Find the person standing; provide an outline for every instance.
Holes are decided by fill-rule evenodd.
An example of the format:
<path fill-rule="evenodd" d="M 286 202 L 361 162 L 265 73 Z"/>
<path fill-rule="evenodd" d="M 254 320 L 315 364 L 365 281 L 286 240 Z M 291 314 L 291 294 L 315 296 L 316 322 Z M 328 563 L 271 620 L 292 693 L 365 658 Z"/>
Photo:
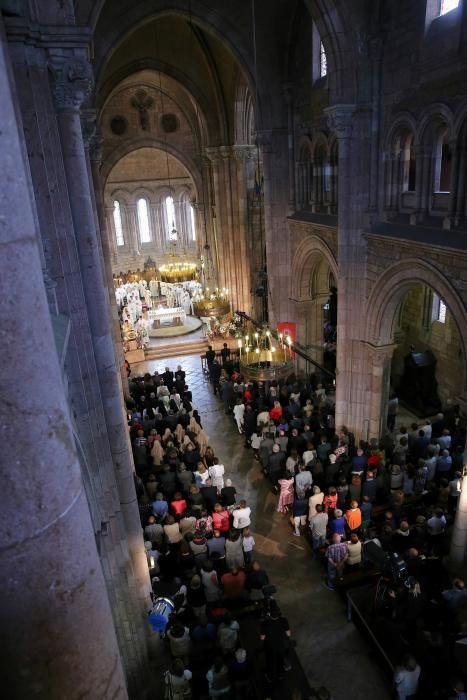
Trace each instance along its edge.
<path fill-rule="evenodd" d="M 395 669 L 394 682 L 397 694 L 398 700 L 414 700 L 417 695 L 418 685 L 421 669 L 413 656 L 407 656 L 404 660 L 403 665 Z"/>
<path fill-rule="evenodd" d="M 317 504 L 315 508 L 315 515 L 310 520 L 310 529 L 312 538 L 313 558 L 317 559 L 320 548 L 324 546 L 326 538 L 326 532 L 328 521 L 328 514 L 324 512 L 323 504 Z"/>
<path fill-rule="evenodd" d="M 349 555 L 346 543 L 341 541 L 340 535 L 336 533 L 333 536 L 331 544 L 326 551 L 326 556 L 328 563 L 328 577 L 326 585 L 330 590 L 334 590 L 336 577 L 340 578 L 341 580 L 345 563 L 348 559 Z"/>
<path fill-rule="evenodd" d="M 260 639 L 263 640 L 266 659 L 266 680 L 271 683 L 276 681 L 282 679 L 286 670 L 290 670 L 290 663 L 288 662 L 287 655 L 290 645 L 289 639 L 291 635 L 290 628 L 287 619 L 282 616 L 279 608 L 275 600 L 271 600 L 269 608 L 269 615 L 262 621 Z"/>
<path fill-rule="evenodd" d="M 390 399 L 388 403 L 387 418 L 387 427 L 390 432 L 394 431 L 398 410 L 399 404 L 398 397 L 394 394 L 392 394 Z"/>

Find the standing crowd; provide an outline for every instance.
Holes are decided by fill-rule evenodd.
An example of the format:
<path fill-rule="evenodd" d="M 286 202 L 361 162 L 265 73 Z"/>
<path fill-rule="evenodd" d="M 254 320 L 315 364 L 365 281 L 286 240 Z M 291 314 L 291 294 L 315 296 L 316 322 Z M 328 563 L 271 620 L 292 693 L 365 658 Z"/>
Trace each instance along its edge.
<path fill-rule="evenodd" d="M 242 643 L 240 625 L 235 616 L 246 610 L 263 617 L 260 636 L 265 650 L 267 679 L 271 681 L 281 678 L 290 667 L 287 654 L 290 629 L 271 594 L 274 590 L 265 571 L 255 556 L 255 538 L 251 528 L 251 510 L 247 502 L 240 498 L 226 468 L 214 453 L 197 411 L 193 406 L 192 394 L 185 381 L 185 373 L 180 365 L 175 372 L 166 367 L 164 373 L 129 379 L 131 400 L 127 404 L 136 475 L 135 479 L 148 562 L 156 604 L 167 596 L 173 603 L 173 610 L 160 628 L 173 660 L 165 675 L 166 697 L 172 700 L 208 697 L 249 698 L 254 664 Z"/>
<path fill-rule="evenodd" d="M 235 368 L 228 366 L 227 371 L 214 368 L 214 390 L 222 398 L 225 412 L 232 415 L 237 431 L 242 434 L 278 497 L 277 510 L 290 520 L 291 536 L 306 536 L 310 541 L 312 558 L 326 566 L 325 586 L 333 591 L 367 582 L 381 572 L 373 612 L 393 640 L 391 654 L 397 664 L 394 679 L 396 694 L 401 700 L 412 697 L 464 698 L 465 666 L 459 656 L 457 640 L 467 636 L 467 591 L 461 578 L 451 578 L 442 563 L 449 550 L 449 538 L 459 496 L 465 459 L 466 424 L 457 407 L 448 404 L 446 412 L 408 427 L 392 424 L 382 439 L 356 442 L 354 435 L 344 426 L 334 426 L 334 396 L 318 381 L 300 382 L 294 377 L 283 383 L 258 384 L 246 382 Z"/>
<path fill-rule="evenodd" d="M 450 581 L 442 565 L 457 504 L 464 459 L 465 424 L 455 408 L 409 428 L 398 425 L 379 441 L 357 442 L 346 426 L 334 426 L 334 396 L 321 383 L 291 381 L 261 385 L 244 381 L 225 349 L 220 363 L 212 350 L 206 359 L 213 388 L 263 472 L 277 496 L 277 510 L 290 522 L 291 536 L 309 538 L 314 566 L 326 565 L 325 584 L 332 592 L 369 579 L 379 566 L 382 571 L 374 613 L 393 641 L 398 663 L 393 682 L 399 699 L 414 697 L 463 698 L 464 670 L 456 657 L 456 641 L 467 633 L 467 592 L 460 577 Z M 164 582 L 171 581 L 176 608 L 164 633 L 174 661 L 165 678 L 173 698 L 204 697 L 248 697 L 254 663 L 243 647 L 237 613 L 248 605 L 261 607 L 263 619 L 261 634 L 266 654 L 266 676 L 271 682 L 281 678 L 290 667 L 288 654 L 290 630 L 275 601 L 269 598 L 270 578 L 254 556 L 255 536 L 251 528 L 251 508 L 239 495 L 224 466 L 210 446 L 180 366 L 176 369 L 130 381 L 131 409 L 129 417 L 137 478 L 136 482 L 153 586 L 156 593 Z"/>

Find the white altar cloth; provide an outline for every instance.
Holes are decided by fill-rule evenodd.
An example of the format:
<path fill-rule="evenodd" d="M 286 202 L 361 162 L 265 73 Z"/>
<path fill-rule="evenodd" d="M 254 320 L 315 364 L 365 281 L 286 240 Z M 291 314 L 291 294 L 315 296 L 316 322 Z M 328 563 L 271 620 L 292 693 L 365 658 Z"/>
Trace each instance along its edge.
<path fill-rule="evenodd" d="M 184 324 L 186 316 L 185 310 L 181 307 L 177 307 L 169 308 L 164 307 L 160 308 L 154 309 L 148 311 L 148 317 L 151 324 L 152 325 L 154 321 L 158 320 L 162 323 L 173 323 L 178 317 L 180 324 Z"/>

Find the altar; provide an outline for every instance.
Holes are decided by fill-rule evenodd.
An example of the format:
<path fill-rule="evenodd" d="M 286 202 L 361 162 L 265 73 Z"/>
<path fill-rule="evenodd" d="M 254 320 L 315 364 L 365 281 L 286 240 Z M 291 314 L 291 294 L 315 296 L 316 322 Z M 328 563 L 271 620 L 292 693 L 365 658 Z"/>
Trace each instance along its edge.
<path fill-rule="evenodd" d="M 174 307 L 170 308 L 164 307 L 150 310 L 148 312 L 149 325 L 150 329 L 157 329 L 161 327 L 161 324 L 168 325 L 175 325 L 179 326 L 185 324 L 186 315 L 185 310 L 181 307 Z"/>

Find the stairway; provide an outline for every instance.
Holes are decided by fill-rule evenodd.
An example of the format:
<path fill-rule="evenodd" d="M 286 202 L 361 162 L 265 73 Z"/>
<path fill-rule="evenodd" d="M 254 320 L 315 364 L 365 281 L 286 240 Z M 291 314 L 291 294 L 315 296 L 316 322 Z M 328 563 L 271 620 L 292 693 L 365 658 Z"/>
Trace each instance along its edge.
<path fill-rule="evenodd" d="M 154 347 L 145 348 L 145 360 L 164 360 L 170 358 L 174 358 L 185 355 L 202 355 L 207 351 L 208 345 L 207 341 L 204 339 L 197 339 L 195 340 L 162 345 Z"/>

